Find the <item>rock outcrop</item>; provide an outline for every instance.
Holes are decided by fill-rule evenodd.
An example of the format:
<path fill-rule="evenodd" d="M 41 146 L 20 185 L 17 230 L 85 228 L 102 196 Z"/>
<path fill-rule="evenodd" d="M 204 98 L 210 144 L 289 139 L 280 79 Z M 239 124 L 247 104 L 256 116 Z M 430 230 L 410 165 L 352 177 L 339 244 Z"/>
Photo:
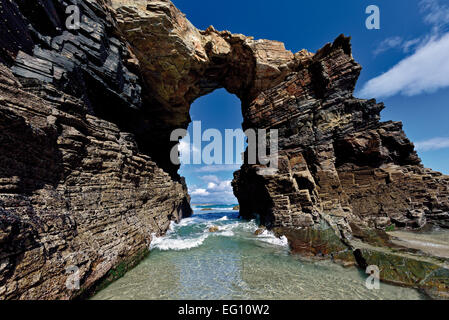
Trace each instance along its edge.
<path fill-rule="evenodd" d="M 349 37 L 340 36 L 314 54 L 304 50 L 294 54 L 286 50 L 283 44 L 275 41 L 259 40 L 225 31 L 218 31 L 211 27 L 204 31 L 198 31 L 170 1 L 141 1 L 135 6 L 120 0 L 113 0 L 113 5 L 116 10 L 118 25 L 140 63 L 144 80 L 161 107 L 153 114 L 159 123 L 155 137 L 165 143 L 169 133 L 176 128 L 187 128 L 190 104 L 197 98 L 219 88 L 223 88 L 239 97 L 242 103 L 243 129 L 279 129 L 279 171 L 273 175 L 266 175 L 263 165 L 245 165 L 236 174 L 233 182 L 234 192 L 239 201 L 241 216 L 247 218 L 259 217 L 262 224 L 270 228 L 282 228 L 287 234 L 289 229 L 306 229 L 303 233 L 296 233 L 296 240 L 306 242 L 300 235 L 316 234 L 318 239 L 330 239 L 328 232 L 334 232 L 340 242 L 330 241 L 325 251 L 334 256 L 344 253 L 340 260 L 355 261 L 352 225 L 383 230 L 394 225 L 398 227 L 420 228 L 429 223 L 447 227 L 449 219 L 449 177 L 423 167 L 413 145 L 406 137 L 400 122 L 380 122 L 380 113 L 384 105 L 373 100 L 356 99 L 353 92 L 362 67 L 353 59 Z M 172 145 L 164 147 L 157 142 L 153 142 L 162 153 L 158 158 L 168 172 L 177 172 L 167 159 Z M 442 287 L 448 289 L 447 282 L 443 282 Z M 321 245 L 329 242 L 320 240 Z"/>
<path fill-rule="evenodd" d="M 113 35 L 114 29 L 110 15 L 106 8 L 93 1 L 82 1 L 80 6 L 84 23 L 79 31 L 66 31 L 64 25 L 65 7 L 71 1 L 2 1 L 0 11 L 2 15 L 1 39 L 2 47 L 0 70 L 0 299 L 69 299 L 88 294 L 100 280 L 112 280 L 139 261 L 147 252 L 153 234 L 164 234 L 171 222 L 190 214 L 189 198 L 183 180 L 173 178 L 161 169 L 139 145 L 137 131 L 145 127 L 145 119 L 140 115 L 142 106 L 140 76 L 126 67 L 126 59 L 130 54 L 125 43 Z"/>
<path fill-rule="evenodd" d="M 304 50 L 294 54 L 284 48 L 283 44 L 275 41 L 259 40 L 225 31 L 220 32 L 211 27 L 204 31 L 198 31 L 170 1 L 137 1 L 134 6 L 127 1 L 113 0 L 119 27 L 124 36 L 128 40 L 137 59 L 145 82 L 162 109 L 154 110 L 158 125 L 156 136 L 165 144 L 171 130 L 189 125 L 189 105 L 199 97 L 219 88 L 224 88 L 241 99 L 245 128 L 279 129 L 280 169 L 276 176 L 263 176 L 258 173 L 261 166 L 246 165 L 236 175 L 234 189 L 241 206 L 241 215 L 249 217 L 257 212 L 268 227 L 282 226 L 305 227 L 312 225 L 321 219 L 320 215 L 327 215 L 337 220 L 356 220 L 374 227 L 395 224 L 399 226 L 420 227 L 428 221 L 444 225 L 449 217 L 449 178 L 431 170 L 424 169 L 412 143 L 406 137 L 399 122 L 380 122 L 380 113 L 384 106 L 374 100 L 355 99 L 353 92 L 362 67 L 353 60 L 349 38 L 341 36 L 314 54 Z M 176 171 L 168 161 L 171 146 L 160 146 L 163 155 L 159 158 L 169 171 Z"/>
<path fill-rule="evenodd" d="M 425 168 L 398 122 L 380 122 L 381 102 L 354 98 L 353 93 L 361 68 L 353 59 L 349 37 L 341 36 L 314 54 L 304 50 L 294 54 L 277 41 L 259 40 L 210 27 L 204 31 L 197 30 L 169 0 L 37 0 L 33 2 L 1 0 L 0 16 L 0 114 L 0 298 L 73 298 L 83 294 L 82 290 L 68 290 L 66 284 L 68 266 L 80 268 L 80 287 L 88 293 L 101 279 L 112 279 L 133 265 L 146 249 L 153 233 L 164 234 L 170 222 L 190 214 L 189 198 L 182 178 L 177 175 L 178 166 L 170 162 L 170 151 L 177 142 L 169 142 L 173 129 L 186 128 L 190 122 L 189 109 L 194 100 L 221 87 L 241 98 L 244 129 L 279 129 L 279 171 L 272 175 L 262 175 L 263 165 L 244 165 L 235 175 L 233 185 L 243 218 L 258 216 L 263 225 L 286 235 L 298 252 L 325 256 L 362 265 L 371 259 L 356 254 L 370 250 L 356 245 L 357 235 L 354 229 L 379 230 L 378 237 L 382 240 L 382 231 L 390 226 L 418 228 L 430 223 L 447 227 L 449 219 L 449 177 Z M 77 4 L 81 14 L 80 27 L 66 28 L 66 7 Z M 447 280 L 433 279 L 432 286 L 441 291 L 449 291 Z M 386 241 L 378 241 L 378 247 L 385 246 Z"/>

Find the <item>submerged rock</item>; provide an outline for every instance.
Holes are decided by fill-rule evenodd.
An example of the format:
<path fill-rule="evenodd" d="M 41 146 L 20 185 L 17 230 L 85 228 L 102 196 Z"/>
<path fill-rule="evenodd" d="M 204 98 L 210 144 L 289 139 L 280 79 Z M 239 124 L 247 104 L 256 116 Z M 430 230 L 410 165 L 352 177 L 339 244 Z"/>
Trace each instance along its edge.
<path fill-rule="evenodd" d="M 355 249 L 354 254 L 358 263 L 361 268 L 365 269 L 369 266 L 375 266 L 379 268 L 380 272 L 380 280 L 384 282 L 404 286 L 413 287 L 422 290 L 433 298 L 445 299 L 449 299 L 449 260 L 426 256 L 403 248 L 376 247 L 360 242 L 351 242 Z"/>
<path fill-rule="evenodd" d="M 335 230 L 325 223 L 323 224 L 307 228 L 299 229 L 280 227 L 274 229 L 275 234 L 279 236 L 285 235 L 287 238 L 293 254 L 299 254 L 306 257 L 317 259 L 328 259 L 345 266 L 351 266 L 355 265 L 356 261 L 351 247 L 343 242 L 337 234 Z"/>
<path fill-rule="evenodd" d="M 148 122 L 142 114 L 143 92 L 141 74 L 130 61 L 132 54 L 126 41 L 120 38 L 113 22 L 110 9 L 96 1 L 27 1 L 0 1 L 0 4 L 0 205 L 0 299 L 70 299 L 86 296 L 94 291 L 101 282 L 116 280 L 145 257 L 153 234 L 161 235 L 169 229 L 170 223 L 190 215 L 189 198 L 184 180 L 164 172 L 151 156 L 151 148 L 146 148 L 139 133 L 147 134 Z M 80 30 L 66 30 L 65 6 L 78 3 L 83 20 Z M 79 291 L 67 285 L 76 270 L 80 280 Z"/>

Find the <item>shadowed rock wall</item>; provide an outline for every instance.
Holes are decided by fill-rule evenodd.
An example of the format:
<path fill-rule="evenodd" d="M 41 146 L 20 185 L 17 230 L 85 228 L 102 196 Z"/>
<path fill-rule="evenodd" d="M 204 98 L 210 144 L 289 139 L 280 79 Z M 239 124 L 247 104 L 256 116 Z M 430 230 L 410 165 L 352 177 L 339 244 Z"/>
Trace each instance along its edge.
<path fill-rule="evenodd" d="M 189 198 L 183 179 L 174 179 L 164 172 L 139 145 L 139 133 L 145 131 L 147 119 L 142 110 L 142 88 L 138 70 L 130 71 L 125 64 L 130 54 L 125 43 L 115 36 L 115 26 L 108 9 L 93 1 L 81 1 L 80 8 L 83 19 L 80 30 L 69 31 L 65 27 L 65 7 L 77 1 L 16 1 L 2 0 L 1 4 L 0 105 L 0 299 L 67 299 L 87 294 L 99 280 L 112 280 L 137 263 L 147 252 L 153 234 L 164 234 L 173 220 L 178 220 L 190 214 Z M 69 290 L 66 285 L 75 267 L 79 269 L 80 290 Z"/>

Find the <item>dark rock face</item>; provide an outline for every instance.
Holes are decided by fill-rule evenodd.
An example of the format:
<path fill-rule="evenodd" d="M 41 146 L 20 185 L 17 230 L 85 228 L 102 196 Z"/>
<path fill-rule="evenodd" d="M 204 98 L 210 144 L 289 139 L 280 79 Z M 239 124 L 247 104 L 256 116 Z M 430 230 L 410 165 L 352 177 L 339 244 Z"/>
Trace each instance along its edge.
<path fill-rule="evenodd" d="M 382 257 L 384 280 L 417 286 L 416 281 L 404 280 L 407 269 L 390 272 L 394 266 L 387 261 L 406 261 L 393 252 L 370 254 L 378 248 L 389 248 L 389 237 L 380 231 L 391 226 L 419 228 L 429 223 L 449 226 L 449 177 L 425 169 L 398 122 L 380 122 L 381 102 L 354 98 L 353 93 L 361 68 L 352 58 L 349 38 L 341 36 L 314 54 L 303 50 L 293 55 L 279 42 L 252 38 L 210 28 L 199 32 L 169 0 L 53 0 L 19 1 L 1 0 L 0 15 L 0 231 L 0 298 L 25 299 L 75 298 L 91 291 L 100 280 L 112 280 L 134 265 L 146 252 L 153 233 L 164 234 L 170 222 L 191 214 L 185 181 L 177 174 L 178 167 L 169 161 L 170 151 L 175 142 L 170 142 L 171 130 L 188 127 L 190 104 L 197 98 L 222 87 L 242 99 L 243 128 L 279 129 L 279 172 L 269 176 L 261 174 L 262 165 L 245 165 L 235 175 L 233 185 L 243 218 L 251 218 L 258 215 L 263 225 L 287 236 L 294 250 L 303 254 L 363 265 Z M 79 30 L 66 29 L 66 6 L 78 4 L 82 18 Z M 81 290 L 71 290 L 66 287 L 67 271 L 73 266 L 79 268 Z M 447 281 L 434 276 L 425 289 L 435 288 L 443 292 L 449 291 Z M 441 261 L 425 261 L 431 264 L 414 270 L 441 270 Z M 408 252 L 406 257 L 422 265 L 423 260 Z M 419 279 L 428 279 L 426 272 L 422 272 Z"/>
<path fill-rule="evenodd" d="M 2 16 L 0 66 L 0 299 L 67 299 L 82 295 L 102 279 L 113 279 L 117 274 L 117 268 L 122 272 L 131 267 L 146 254 L 153 234 L 165 234 L 171 221 L 190 215 L 189 197 L 183 180 L 174 178 L 160 169 L 138 142 L 139 136 L 148 126 L 142 108 L 144 104 L 140 77 L 125 65 L 130 54 L 125 43 L 114 36 L 114 23 L 108 10 L 101 2 L 81 1 L 80 6 L 83 19 L 80 30 L 70 31 L 65 28 L 65 8 L 72 1 L 17 1 L 1 0 Z M 78 268 L 81 290 L 70 290 L 66 285 L 72 267 Z"/>

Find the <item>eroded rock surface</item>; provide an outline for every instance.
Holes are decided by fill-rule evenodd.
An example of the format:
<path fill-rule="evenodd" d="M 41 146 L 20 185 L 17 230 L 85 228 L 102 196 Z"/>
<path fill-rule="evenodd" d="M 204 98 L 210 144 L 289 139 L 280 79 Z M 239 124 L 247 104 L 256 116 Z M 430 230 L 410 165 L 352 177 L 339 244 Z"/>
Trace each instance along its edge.
<path fill-rule="evenodd" d="M 170 1 L 146 1 L 133 6 L 125 1 L 112 1 L 117 13 L 118 25 L 139 61 L 145 81 L 162 108 L 155 115 L 160 124 L 156 136 L 162 135 L 161 141 L 167 141 L 168 132 L 175 128 L 186 127 L 190 120 L 188 113 L 190 105 L 195 99 L 221 86 L 242 99 L 243 129 L 278 129 L 280 154 L 279 171 L 273 175 L 266 175 L 263 165 L 244 165 L 233 181 L 234 192 L 239 201 L 241 215 L 246 218 L 259 217 L 262 224 L 268 227 L 286 230 L 302 229 L 306 232 L 286 232 L 299 243 L 310 243 L 311 236 L 319 240 L 316 246 L 303 247 L 298 251 L 334 256 L 349 255 L 349 261 L 354 261 L 353 231 L 350 225 L 383 230 L 393 227 L 420 228 L 429 223 L 447 227 L 449 216 L 449 177 L 423 167 L 413 145 L 406 137 L 400 122 L 380 122 L 380 113 L 384 105 L 375 101 L 355 98 L 353 92 L 362 67 L 353 59 L 349 38 L 340 36 L 314 54 L 304 50 L 294 54 L 284 49 L 284 45 L 275 41 L 259 40 L 225 31 L 220 32 L 211 27 L 204 31 L 198 31 Z M 167 164 L 168 147 L 159 146 L 163 153 L 158 159 Z M 330 234 L 335 234 L 340 244 L 329 241 Z M 387 242 L 379 241 L 382 247 Z"/>
<path fill-rule="evenodd" d="M 85 22 L 79 31 L 64 31 L 65 5 L 71 1 L 36 1 L 32 4 L 28 1 L 1 1 L 2 38 L 2 48 L 0 70 L 0 299 L 68 299 L 83 295 L 102 279 L 112 280 L 134 265 L 147 254 L 152 235 L 165 233 L 171 222 L 190 214 L 189 198 L 183 179 L 175 180 L 158 166 L 138 145 L 135 132 L 139 126 L 144 128 L 142 121 L 137 121 L 142 104 L 140 79 L 123 64 L 129 54 L 125 44 L 113 36 L 113 28 L 108 11 L 93 1 L 82 1 L 81 11 Z M 76 280 L 74 276 L 78 276 L 80 287 L 77 291 Z M 14 39 L 3 37 L 5 32 Z"/>
<path fill-rule="evenodd" d="M 234 190 L 240 202 L 242 215 L 249 217 L 256 213 L 260 214 L 266 225 L 271 227 L 282 226 L 305 227 L 318 223 L 324 214 L 336 221 L 355 221 L 372 226 L 384 227 L 393 224 L 402 227 L 421 227 L 428 221 L 444 225 L 449 217 L 449 178 L 423 167 L 413 145 L 406 137 L 399 122 L 380 122 L 380 113 L 384 105 L 373 100 L 356 99 L 353 95 L 361 67 L 352 57 L 349 38 L 341 36 L 315 53 L 304 50 L 294 54 L 287 50 L 282 43 L 268 40 L 259 40 L 225 31 L 220 32 L 211 27 L 204 31 L 197 30 L 170 1 L 138 1 L 132 5 L 129 1 L 113 0 L 119 27 L 138 60 L 146 83 L 163 110 L 154 110 L 160 126 L 156 135 L 165 135 L 161 141 L 167 142 L 167 130 L 187 126 L 190 120 L 188 113 L 190 105 L 195 99 L 222 86 L 242 99 L 243 128 L 279 129 L 280 171 L 274 176 L 260 176 L 260 166 L 244 166 L 234 180 Z M 165 157 L 159 158 L 166 164 L 170 149 L 162 147 Z"/>

